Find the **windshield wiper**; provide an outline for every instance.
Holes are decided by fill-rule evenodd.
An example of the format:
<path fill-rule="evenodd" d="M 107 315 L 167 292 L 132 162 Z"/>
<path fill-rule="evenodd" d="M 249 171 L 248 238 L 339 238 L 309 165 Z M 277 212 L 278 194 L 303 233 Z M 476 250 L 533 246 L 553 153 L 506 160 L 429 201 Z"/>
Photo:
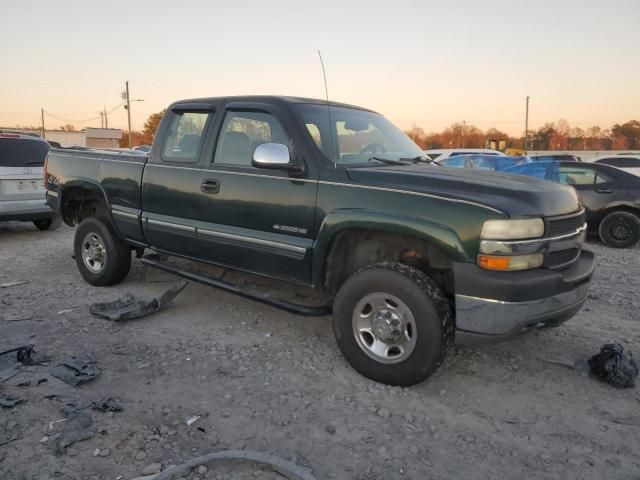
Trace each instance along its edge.
<path fill-rule="evenodd" d="M 386 164 L 395 165 L 406 165 L 406 161 L 410 159 L 403 159 L 395 160 L 373 156 L 368 158 L 369 163 L 370 161 L 375 160 Z M 401 161 L 401 160 L 405 160 L 405 161 Z"/>
<path fill-rule="evenodd" d="M 426 156 L 415 156 L 417 157 L 404 158 L 400 158 L 397 160 L 402 161 L 410 161 L 413 163 L 424 163 L 437 164 L 437 162 Z"/>

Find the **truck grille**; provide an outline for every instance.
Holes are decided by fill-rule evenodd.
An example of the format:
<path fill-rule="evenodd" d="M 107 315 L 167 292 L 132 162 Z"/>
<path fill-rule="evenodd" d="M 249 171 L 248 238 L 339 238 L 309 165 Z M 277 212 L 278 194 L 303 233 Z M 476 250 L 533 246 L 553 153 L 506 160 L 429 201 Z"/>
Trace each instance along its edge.
<path fill-rule="evenodd" d="M 546 237 L 554 237 L 569 234 L 574 232 L 579 228 L 585 224 L 585 214 L 583 210 L 582 212 L 561 217 L 555 217 L 546 219 L 545 234 Z"/>
<path fill-rule="evenodd" d="M 581 248 L 571 248 L 569 249 L 552 252 L 550 252 L 546 255 L 545 262 L 547 268 L 555 269 L 560 268 L 574 262 L 580 254 Z"/>
<path fill-rule="evenodd" d="M 567 215 L 545 218 L 545 237 L 550 239 L 567 235 L 569 237 L 552 240 L 545 254 L 544 263 L 544 267 L 555 270 L 567 268 L 579 258 L 582 246 L 579 237 L 570 237 L 579 229 L 584 225 L 586 216 L 585 211 Z"/>

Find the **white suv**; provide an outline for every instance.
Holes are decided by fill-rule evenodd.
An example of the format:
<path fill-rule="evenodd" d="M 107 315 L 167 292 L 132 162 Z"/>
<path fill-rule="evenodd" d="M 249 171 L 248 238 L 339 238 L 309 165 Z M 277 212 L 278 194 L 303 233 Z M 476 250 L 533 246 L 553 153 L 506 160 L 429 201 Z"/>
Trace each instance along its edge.
<path fill-rule="evenodd" d="M 60 220 L 45 202 L 44 176 L 43 167 L 50 145 L 42 138 L 16 133 L 0 133 L 0 221 L 31 221 L 40 230 L 56 228 L 61 224 Z"/>

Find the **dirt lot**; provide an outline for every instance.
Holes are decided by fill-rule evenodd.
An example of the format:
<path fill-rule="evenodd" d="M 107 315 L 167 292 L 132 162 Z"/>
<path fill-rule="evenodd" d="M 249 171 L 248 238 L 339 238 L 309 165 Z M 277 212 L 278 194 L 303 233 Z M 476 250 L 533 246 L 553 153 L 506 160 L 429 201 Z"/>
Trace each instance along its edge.
<path fill-rule="evenodd" d="M 176 465 L 191 457 L 218 450 L 244 448 L 274 454 L 312 469 L 316 479 L 469 479 L 536 478 L 623 479 L 640 478 L 640 390 L 618 390 L 564 367 L 543 362 L 541 358 L 574 360 L 594 354 L 604 342 L 621 342 L 640 357 L 640 250 L 619 251 L 592 244 L 598 256 L 598 268 L 587 304 L 579 315 L 559 329 L 531 334 L 506 344 L 475 349 L 456 347 L 434 378 L 413 388 L 391 388 L 363 379 L 347 365 L 336 347 L 328 318 L 300 318 L 196 284 L 189 284 L 169 309 L 143 319 L 118 324 L 92 317 L 87 310 L 91 302 L 113 300 L 127 292 L 150 298 L 169 287 L 174 278 L 135 263 L 126 282 L 113 288 L 93 288 L 82 280 L 71 257 L 73 230 L 66 226 L 55 232 L 39 232 L 27 224 L 0 224 L 0 283 L 25 280 L 28 284 L 0 289 L 0 350 L 31 342 L 54 363 L 67 354 L 92 352 L 102 373 L 95 381 L 74 388 L 46 374 L 49 366 L 24 367 L 21 373 L 0 384 L 0 393 L 26 398 L 26 402 L 10 409 L 0 409 L 0 479 L 129 479 L 140 475 L 149 464 Z M 62 418 L 60 398 L 44 398 L 55 394 L 75 398 L 81 405 L 106 396 L 122 399 L 123 411 L 110 414 L 88 409 L 96 436 L 75 444 L 57 455 L 48 423 Z M 283 477 L 257 465 L 230 462 L 210 465 L 207 473 L 192 472 L 189 479 L 274 479 Z M 299 297 L 307 295 L 271 282 L 271 288 Z M 48 379 L 37 387 L 16 385 L 40 377 Z M 252 284 L 256 279 L 237 275 L 226 277 Z M 187 417 L 202 416 L 189 427 Z"/>

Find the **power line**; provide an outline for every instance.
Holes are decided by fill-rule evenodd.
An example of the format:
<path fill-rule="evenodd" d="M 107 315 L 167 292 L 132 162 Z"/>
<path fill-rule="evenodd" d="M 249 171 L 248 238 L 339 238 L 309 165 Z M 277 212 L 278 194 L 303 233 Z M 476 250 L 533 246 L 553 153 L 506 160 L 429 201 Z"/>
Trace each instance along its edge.
<path fill-rule="evenodd" d="M 79 119 L 73 120 L 58 116 L 49 112 L 45 110 L 44 112 L 47 116 L 51 117 L 60 121 L 68 122 L 72 124 L 77 124 L 89 122 L 100 119 L 101 115 L 94 117 L 86 119 Z M 113 113 L 123 105 L 123 103 L 119 103 L 119 104 L 106 112 L 107 115 Z"/>

